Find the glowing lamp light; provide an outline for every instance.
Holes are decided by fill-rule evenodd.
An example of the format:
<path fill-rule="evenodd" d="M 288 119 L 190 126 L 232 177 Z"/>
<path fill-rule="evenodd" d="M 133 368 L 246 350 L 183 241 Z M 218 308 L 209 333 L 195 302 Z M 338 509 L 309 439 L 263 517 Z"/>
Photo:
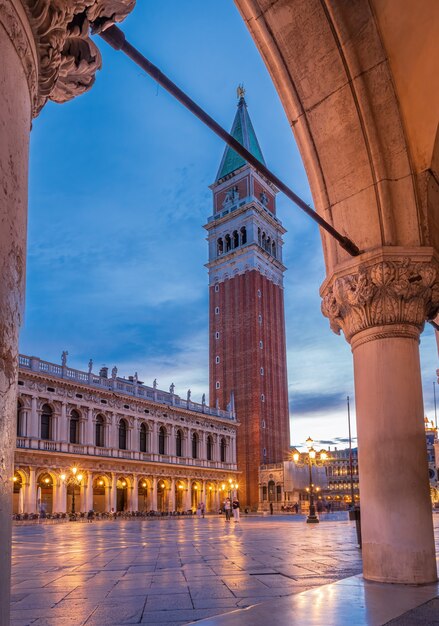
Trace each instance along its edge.
<path fill-rule="evenodd" d="M 312 448 L 313 443 L 313 439 L 310 437 L 308 437 L 308 438 L 305 443 L 306 443 L 306 445 L 308 449 Z"/>
<path fill-rule="evenodd" d="M 78 470 L 78 468 L 77 467 L 73 467 L 71 471 L 72 471 L 72 472 L 75 477 Z"/>
<path fill-rule="evenodd" d="M 126 482 L 125 481 L 121 481 L 123 482 L 121 483 L 124 488 L 126 486 Z"/>
<path fill-rule="evenodd" d="M 63 481 L 66 479 L 66 475 L 65 474 L 61 474 L 60 479 L 61 477 L 62 482 Z"/>
<path fill-rule="evenodd" d="M 296 464 L 299 460 L 300 456 L 298 452 L 295 452 L 293 455 L 293 459 Z"/>
<path fill-rule="evenodd" d="M 309 451 L 309 455 L 310 459 L 314 460 L 316 457 L 316 451 L 312 448 L 310 448 Z"/>
<path fill-rule="evenodd" d="M 83 477 L 83 475 L 81 474 L 78 475 L 78 480 L 81 481 L 82 481 Z"/>
<path fill-rule="evenodd" d="M 320 459 L 323 461 L 325 461 L 328 457 L 327 453 L 323 451 L 323 452 L 320 453 Z"/>
<path fill-rule="evenodd" d="M 178 487 L 179 489 L 183 489 L 184 488 L 182 484 L 179 484 Z"/>
<path fill-rule="evenodd" d="M 221 489 L 222 487 L 223 492 L 224 491 L 226 486 L 224 485 L 226 484 L 222 484 Z"/>
<path fill-rule="evenodd" d="M 163 482 L 161 485 L 161 488 L 164 488 L 165 486 L 165 485 Z"/>
<path fill-rule="evenodd" d="M 14 474 L 13 479 L 13 480 L 15 483 L 18 479 Z"/>
<path fill-rule="evenodd" d="M 45 478 L 44 481 L 47 485 L 50 481 L 50 479 L 49 478 Z"/>
<path fill-rule="evenodd" d="M 146 483 L 142 483 L 142 487 L 145 488 L 147 487 L 147 484 Z"/>
<path fill-rule="evenodd" d="M 104 481 L 102 480 L 100 480 L 98 484 L 101 486 L 105 485 L 104 484 Z"/>
<path fill-rule="evenodd" d="M 198 485 L 194 485 L 193 487 L 196 491 L 198 489 Z"/>
<path fill-rule="evenodd" d="M 212 486 L 209 486 L 209 491 L 212 491 Z"/>

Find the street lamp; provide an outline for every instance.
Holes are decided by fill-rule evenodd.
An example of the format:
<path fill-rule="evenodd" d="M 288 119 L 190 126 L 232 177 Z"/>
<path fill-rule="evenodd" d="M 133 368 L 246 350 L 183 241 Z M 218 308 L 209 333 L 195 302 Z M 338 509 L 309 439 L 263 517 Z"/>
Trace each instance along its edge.
<path fill-rule="evenodd" d="M 321 451 L 317 458 L 317 452 L 313 446 L 313 441 L 310 436 L 306 441 L 306 445 L 308 449 L 307 455 L 303 462 L 308 464 L 309 478 L 309 486 L 306 490 L 309 494 L 309 513 L 306 522 L 309 523 L 319 523 L 319 520 L 316 514 L 315 501 L 315 493 L 318 489 L 314 489 L 314 485 L 312 479 L 312 464 L 318 465 L 319 462 L 323 464 L 327 459 L 327 454 L 325 451 Z M 300 459 L 300 454 L 296 451 L 293 455 L 293 459 L 296 464 L 298 464 Z"/>
<path fill-rule="evenodd" d="M 63 482 L 65 481 L 66 486 L 72 485 L 72 502 L 71 515 L 70 519 L 73 521 L 76 519 L 75 514 L 75 488 L 80 486 L 84 476 L 80 472 L 78 475 L 78 468 L 74 466 L 71 469 L 70 475 L 66 476 L 66 474 L 62 474 L 60 478 Z"/>

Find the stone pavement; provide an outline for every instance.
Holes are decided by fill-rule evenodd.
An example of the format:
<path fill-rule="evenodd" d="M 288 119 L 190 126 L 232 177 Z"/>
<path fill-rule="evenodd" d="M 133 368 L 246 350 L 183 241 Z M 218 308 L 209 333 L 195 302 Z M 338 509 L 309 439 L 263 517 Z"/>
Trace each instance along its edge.
<path fill-rule="evenodd" d="M 318 525 L 306 525 L 302 516 L 246 517 L 239 524 L 225 523 L 221 516 L 204 518 L 183 518 L 113 521 L 93 523 L 67 523 L 13 526 L 13 578 L 11 624 L 15 626 L 33 625 L 38 626 L 96 626 L 130 624 L 134 623 L 180 625 L 284 596 L 299 593 L 361 572 L 361 555 L 356 545 L 355 526 L 349 521 L 323 521 Z"/>

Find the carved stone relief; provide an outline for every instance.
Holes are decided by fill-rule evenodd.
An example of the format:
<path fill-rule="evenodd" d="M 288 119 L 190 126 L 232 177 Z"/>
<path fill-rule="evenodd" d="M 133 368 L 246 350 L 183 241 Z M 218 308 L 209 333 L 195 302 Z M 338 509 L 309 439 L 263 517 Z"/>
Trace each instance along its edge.
<path fill-rule="evenodd" d="M 113 23 L 124 19 L 134 7 L 136 0 L 22 0 L 30 19 L 39 57 L 39 67 L 38 86 L 33 85 L 33 116 L 37 115 L 48 99 L 58 102 L 65 102 L 87 91 L 93 84 L 96 72 L 101 66 L 101 56 L 99 50 L 90 37 L 91 28 L 96 32 L 100 32 Z"/>

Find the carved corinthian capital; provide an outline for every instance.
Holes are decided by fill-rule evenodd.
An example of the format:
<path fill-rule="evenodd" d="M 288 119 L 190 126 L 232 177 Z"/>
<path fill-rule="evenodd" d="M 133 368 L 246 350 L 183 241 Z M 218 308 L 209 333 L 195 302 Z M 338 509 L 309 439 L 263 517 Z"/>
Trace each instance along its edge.
<path fill-rule="evenodd" d="M 89 35 L 91 26 L 98 33 L 113 23 L 124 19 L 134 6 L 136 0 L 22 0 L 30 20 L 39 58 L 38 84 L 33 94 L 33 116 L 37 115 L 48 99 L 58 102 L 65 102 L 87 91 L 93 84 L 96 72 L 101 66 L 101 54 Z"/>
<path fill-rule="evenodd" d="M 322 313 L 329 318 L 332 330 L 339 335 L 341 329 L 349 343 L 356 334 L 375 327 L 392 326 L 396 335 L 403 334 L 407 324 L 420 332 L 423 328 L 425 320 L 431 319 L 437 314 L 439 307 L 439 265 L 434 259 L 424 260 L 408 257 L 384 257 L 377 261 L 373 259 L 358 266 L 355 271 L 334 277 L 323 286 L 322 293 Z"/>

